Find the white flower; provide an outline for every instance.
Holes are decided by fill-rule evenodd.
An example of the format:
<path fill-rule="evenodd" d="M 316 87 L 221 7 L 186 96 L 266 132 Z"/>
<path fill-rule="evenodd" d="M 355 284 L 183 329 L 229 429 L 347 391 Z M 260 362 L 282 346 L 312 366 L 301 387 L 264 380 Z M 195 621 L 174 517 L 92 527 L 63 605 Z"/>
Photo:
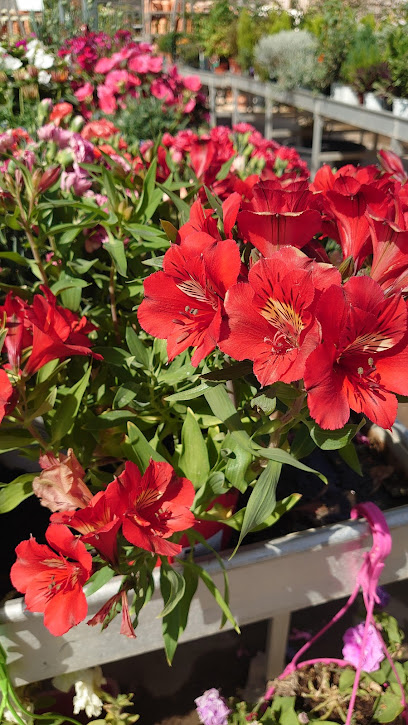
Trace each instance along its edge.
<path fill-rule="evenodd" d="M 64 692 L 68 692 L 75 685 L 75 695 L 73 699 L 74 710 L 74 714 L 78 714 L 81 710 L 85 710 L 87 717 L 96 717 L 101 714 L 103 703 L 97 694 L 101 687 L 106 681 L 103 676 L 101 668 L 98 666 L 93 668 L 85 669 L 76 672 L 59 675 L 52 680 L 54 686 L 58 689 Z"/>
<path fill-rule="evenodd" d="M 48 85 L 51 79 L 51 75 L 44 70 L 40 70 L 38 76 L 38 82 L 43 85 Z"/>
<path fill-rule="evenodd" d="M 54 56 L 50 53 L 46 53 L 44 47 L 38 39 L 34 39 L 27 44 L 26 54 L 26 58 L 39 70 L 44 70 L 49 68 L 54 65 Z"/>
<path fill-rule="evenodd" d="M 18 69 L 23 65 L 21 60 L 13 56 L 6 53 L 2 58 L 1 61 L 1 65 L 7 70 L 16 70 Z"/>

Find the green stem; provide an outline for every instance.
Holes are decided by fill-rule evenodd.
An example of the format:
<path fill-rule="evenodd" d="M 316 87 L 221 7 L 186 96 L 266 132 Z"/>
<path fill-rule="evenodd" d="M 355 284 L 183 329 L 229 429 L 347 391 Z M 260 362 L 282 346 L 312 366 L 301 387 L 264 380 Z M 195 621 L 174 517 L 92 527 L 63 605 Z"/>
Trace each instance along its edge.
<path fill-rule="evenodd" d="M 119 327 L 118 320 L 116 303 L 115 286 L 115 274 L 116 270 L 113 262 L 112 261 L 110 272 L 109 291 L 110 303 L 111 315 L 116 339 L 119 344 L 121 343 L 121 337 L 119 331 Z"/>

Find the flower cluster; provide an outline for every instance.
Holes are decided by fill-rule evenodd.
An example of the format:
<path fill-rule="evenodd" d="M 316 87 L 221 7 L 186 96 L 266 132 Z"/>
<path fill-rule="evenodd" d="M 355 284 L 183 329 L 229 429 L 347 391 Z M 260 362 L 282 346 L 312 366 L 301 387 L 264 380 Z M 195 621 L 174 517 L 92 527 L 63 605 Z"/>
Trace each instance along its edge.
<path fill-rule="evenodd" d="M 155 336 L 166 340 L 169 359 L 194 346 L 193 366 L 208 356 L 216 347 L 236 360 L 252 359 L 254 372 L 262 386 L 301 381 L 311 415 L 322 429 L 340 429 L 349 421 L 350 411 L 363 414 L 384 428 L 391 428 L 397 413 L 397 394 L 408 395 L 405 371 L 408 360 L 406 289 L 407 185 L 373 166 L 360 169 L 348 166 L 335 173 L 323 166 L 310 186 L 306 181 L 276 179 L 255 183 L 249 202 L 234 192 L 215 211 L 204 208 L 198 200 L 193 204 L 189 222 L 180 228 L 176 242 L 164 255 L 163 269 L 145 280 L 145 297 L 137 314 L 142 327 Z"/>
<path fill-rule="evenodd" d="M 83 586 L 91 577 L 93 562 L 89 547 L 118 573 L 133 571 L 137 574 L 138 568 L 144 567 L 144 555 L 175 556 L 181 552 L 181 545 L 168 540 L 174 533 L 187 530 L 194 524 L 194 516 L 190 511 L 194 496 L 194 488 L 188 479 L 178 477 L 169 463 L 151 461 L 143 476 L 133 462 L 127 462 L 122 473 L 103 490 L 92 497 L 83 480 L 84 472 L 71 451 L 68 457 L 69 468 L 64 456 L 60 462 L 52 456 L 42 457 L 41 464 L 44 469 L 34 484 L 34 489 L 42 498 L 42 503 L 54 510 L 46 535 L 49 546 L 37 543 L 34 537 L 20 543 L 16 550 L 17 558 L 10 575 L 14 587 L 25 595 L 26 606 L 31 612 L 44 612 L 44 624 L 53 635 L 61 635 L 85 619 L 87 612 L 87 604 Z M 119 591 L 88 623 L 92 625 L 108 622 L 119 601 L 122 607 L 122 623 L 121 632 L 131 637 L 135 636 L 131 622 L 126 592 L 131 588 L 131 584 L 122 584 Z M 126 561 L 119 561 L 118 550 L 119 531 L 132 546 Z M 47 489 L 50 502 L 41 493 Z M 64 474 L 63 468 L 68 469 L 69 475 Z M 61 496 L 61 481 L 64 488 Z"/>
<path fill-rule="evenodd" d="M 31 304 L 11 292 L 7 296 L 4 304 L 0 306 L 0 314 L 3 320 L 4 345 L 8 361 L 0 370 L 1 392 L 0 417 L 2 418 L 19 403 L 19 381 L 28 379 L 49 362 L 55 360 L 63 360 L 76 355 L 85 356 L 92 355 L 99 359 L 103 359 L 91 350 L 92 343 L 88 336 L 95 328 L 83 315 L 80 319 L 75 313 L 58 305 L 56 297 L 47 287 L 42 286 L 43 295 L 35 295 Z"/>

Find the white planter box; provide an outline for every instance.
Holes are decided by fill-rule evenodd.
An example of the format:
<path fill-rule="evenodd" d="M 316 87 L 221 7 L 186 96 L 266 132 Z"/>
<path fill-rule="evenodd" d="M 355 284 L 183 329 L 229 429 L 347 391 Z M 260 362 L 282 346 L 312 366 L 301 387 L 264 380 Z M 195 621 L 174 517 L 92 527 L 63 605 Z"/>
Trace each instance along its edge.
<path fill-rule="evenodd" d="M 364 95 L 364 105 L 366 109 L 377 111 L 384 111 L 384 106 L 382 101 L 375 93 L 369 92 Z"/>
<path fill-rule="evenodd" d="M 17 0 L 17 6 L 18 10 L 22 11 L 35 12 L 43 12 L 43 0 Z"/>
<path fill-rule="evenodd" d="M 331 89 L 331 96 L 334 100 L 353 105 L 360 105 L 358 96 L 351 86 L 339 83 L 333 83 Z"/>
<path fill-rule="evenodd" d="M 279 624 L 272 633 L 275 663 L 283 657 L 286 635 L 285 627 L 292 611 L 347 596 L 353 589 L 356 574 L 362 562 L 362 553 L 372 546 L 367 524 L 352 521 L 293 534 L 256 545 L 243 546 L 231 561 L 224 554 L 224 562 L 228 571 L 231 608 L 240 625 L 275 618 Z M 103 633 L 82 623 L 62 637 L 54 637 L 44 628 L 42 615 L 26 612 L 22 598 L 8 601 L 0 611 L 1 640 L 8 653 L 11 674 L 16 685 L 48 678 L 58 674 L 125 658 L 162 648 L 160 612 L 163 605 L 160 595 L 158 590 L 141 614 L 136 640 L 130 640 L 119 634 L 120 617 L 116 618 Z M 386 517 L 393 539 L 393 550 L 387 561 L 380 581 L 384 584 L 408 578 L 407 530 L 408 524 L 408 505 L 387 511 Z M 220 610 L 205 587 L 201 583 L 192 603 L 188 625 L 179 642 L 185 642 L 218 633 L 220 621 Z M 107 599 L 117 591 L 119 581 L 113 580 L 89 599 L 89 616 L 93 615 Z M 393 434 L 382 433 L 407 466 L 406 451 L 397 426 Z M 217 562 L 206 558 L 205 566 L 222 590 L 222 576 Z"/>
<path fill-rule="evenodd" d="M 402 98 L 393 98 L 393 114 L 399 117 L 403 118 L 408 119 L 408 99 Z"/>

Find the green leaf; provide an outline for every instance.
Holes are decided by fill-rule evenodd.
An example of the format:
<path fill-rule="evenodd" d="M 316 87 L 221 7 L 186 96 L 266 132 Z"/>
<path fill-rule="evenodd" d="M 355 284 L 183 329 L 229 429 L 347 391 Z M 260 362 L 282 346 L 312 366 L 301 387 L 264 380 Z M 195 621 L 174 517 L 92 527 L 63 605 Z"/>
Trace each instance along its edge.
<path fill-rule="evenodd" d="M 127 275 L 127 261 L 124 243 L 122 239 L 114 238 L 110 230 L 106 229 L 108 236 L 108 241 L 104 242 L 103 248 L 107 250 L 111 257 L 118 272 L 121 276 L 126 277 Z"/>
<path fill-rule="evenodd" d="M 150 366 L 150 359 L 148 350 L 143 343 L 135 331 L 130 325 L 126 329 L 126 342 L 131 353 L 135 358 L 143 367 L 146 370 L 148 370 Z"/>
<path fill-rule="evenodd" d="M 0 489 L 0 514 L 7 513 L 15 508 L 24 500 L 33 495 L 32 482 L 37 474 L 35 473 L 27 473 L 18 477 L 11 482 L 6 484 L 0 484 L 5 487 Z"/>
<path fill-rule="evenodd" d="M 64 438 L 70 431 L 74 424 L 84 394 L 89 382 L 91 371 L 91 365 L 89 365 L 81 379 L 74 386 L 70 388 L 67 394 L 63 396 L 52 420 L 52 428 L 51 432 L 52 436 L 51 442 L 54 444 Z"/>
<path fill-rule="evenodd" d="M 204 190 L 211 208 L 215 210 L 218 216 L 222 220 L 223 218 L 223 213 L 221 200 L 209 190 L 209 188 L 204 185 Z"/>
<path fill-rule="evenodd" d="M 272 526 L 287 512 L 302 498 L 301 494 L 295 493 L 279 501 L 278 501 L 272 514 L 261 524 L 254 529 L 254 531 L 259 531 Z M 241 530 L 246 508 L 245 507 L 238 511 L 231 517 L 224 521 L 224 523 L 238 531 Z"/>
<path fill-rule="evenodd" d="M 129 382 L 124 384 L 119 387 L 116 393 L 112 404 L 115 409 L 119 408 L 120 409 L 125 407 L 129 405 L 129 403 L 133 401 L 137 394 L 140 393 L 140 384 L 131 382 Z"/>
<path fill-rule="evenodd" d="M 164 191 L 175 205 L 180 214 L 180 220 L 182 224 L 186 223 L 190 216 L 190 205 L 183 200 L 176 194 L 167 186 L 163 184 L 158 183 L 157 186 Z"/>
<path fill-rule="evenodd" d="M 110 567 L 106 565 L 96 571 L 91 577 L 88 581 L 85 586 L 85 593 L 87 597 L 93 594 L 97 591 L 114 577 L 115 573 Z"/>
<path fill-rule="evenodd" d="M 316 445 L 312 439 L 311 439 L 308 427 L 302 424 L 296 431 L 292 442 L 290 451 L 292 456 L 299 460 L 311 454 L 316 447 Z"/>
<path fill-rule="evenodd" d="M 363 475 L 361 465 L 354 445 L 351 441 L 347 446 L 339 450 L 339 454 L 351 469 L 359 475 L 361 476 Z"/>
<path fill-rule="evenodd" d="M 227 426 L 227 428 L 235 433 L 237 442 L 247 448 L 250 447 L 251 442 L 248 434 L 244 428 L 242 422 L 236 409 L 224 386 L 220 384 L 209 388 L 203 393 L 214 415 Z"/>
<path fill-rule="evenodd" d="M 166 461 L 148 442 L 144 435 L 135 424 L 128 422 L 128 434 L 122 446 L 125 455 L 137 465 L 142 473 L 144 473 L 149 464 L 151 458 L 156 461 Z"/>
<path fill-rule="evenodd" d="M 338 430 L 323 430 L 315 423 L 307 422 L 311 436 L 316 445 L 323 450 L 337 450 L 343 448 L 349 444 L 352 439 L 365 423 L 364 419 L 357 425 L 353 425 L 349 424 Z"/>
<path fill-rule="evenodd" d="M 78 288 L 80 289 L 89 286 L 89 283 L 81 279 L 73 277 L 69 275 L 62 271 L 57 283 L 56 281 L 51 287 L 51 291 L 56 295 L 63 290 L 74 288 Z"/>
<path fill-rule="evenodd" d="M 188 407 L 186 417 L 182 427 L 181 436 L 182 447 L 179 459 L 179 467 L 187 478 L 191 480 L 196 489 L 206 481 L 210 470 L 207 448 L 198 423 L 192 410 Z"/>
<path fill-rule="evenodd" d="M 122 367 L 127 364 L 130 357 L 128 351 L 121 348 L 111 347 L 95 346 L 92 351 L 102 355 L 105 363 L 116 366 Z"/>
<path fill-rule="evenodd" d="M 143 192 L 136 210 L 137 216 L 145 216 L 146 212 L 150 203 L 153 192 L 155 188 L 156 178 L 157 162 L 157 158 L 154 158 L 149 168 L 143 181 Z M 162 193 L 161 196 L 162 199 Z"/>
<path fill-rule="evenodd" d="M 270 388 L 265 388 L 263 392 L 254 397 L 251 402 L 251 407 L 256 408 L 260 410 L 266 415 L 271 415 L 274 411 L 276 407 L 276 397 L 273 392 Z"/>
<path fill-rule="evenodd" d="M 216 180 L 219 181 L 223 181 L 227 176 L 236 157 L 236 154 L 233 154 L 221 167 L 219 171 L 216 176 Z"/>
<path fill-rule="evenodd" d="M 340 677 L 338 685 L 340 692 L 345 692 L 353 687 L 354 682 L 356 673 L 354 669 L 346 668 L 342 670 Z"/>
<path fill-rule="evenodd" d="M 37 442 L 28 431 L 22 429 L 4 428 L 0 429 L 0 453 L 2 453 L 18 449 L 33 445 L 38 445 Z"/>
<path fill-rule="evenodd" d="M 160 584 L 164 603 L 165 601 L 165 605 L 159 616 L 164 617 L 168 615 L 177 605 L 183 597 L 185 590 L 185 582 L 184 577 L 173 568 L 164 563 L 163 560 L 160 570 Z"/>
<path fill-rule="evenodd" d="M 245 475 L 249 465 L 251 464 L 253 456 L 248 449 L 244 449 L 236 439 L 231 435 L 225 438 L 225 440 L 223 445 L 230 449 L 232 454 L 228 458 L 225 470 L 225 476 L 230 483 L 241 492 L 244 493 L 247 488 L 247 484 L 245 480 Z"/>
<path fill-rule="evenodd" d="M 328 483 L 326 476 L 298 461 L 289 453 L 279 448 L 266 448 L 254 447 L 252 451 L 256 457 L 265 458 L 284 464 L 289 465 L 303 471 L 317 475 L 324 483 Z"/>
<path fill-rule="evenodd" d="M 193 388 L 189 388 L 188 390 L 185 390 L 166 396 L 165 400 L 170 403 L 182 401 L 189 401 L 197 398 L 202 396 L 209 386 L 205 383 L 201 383 L 201 384 Z"/>
<path fill-rule="evenodd" d="M 271 515 L 276 505 L 276 490 L 282 467 L 280 463 L 273 461 L 269 461 L 266 467 L 259 477 L 254 486 L 253 490 L 247 503 L 246 509 L 238 542 L 232 556 L 236 553 L 243 539 L 248 533 L 261 524 Z"/>
<path fill-rule="evenodd" d="M 209 573 L 196 564 L 190 561 L 184 561 L 183 564 L 184 568 L 188 568 L 197 573 L 213 597 L 220 608 L 226 620 L 230 622 L 237 633 L 241 633 L 239 627 L 230 609 L 226 598 L 224 598 L 216 586 Z M 195 532 L 195 536 L 198 538 L 198 532 Z"/>
<path fill-rule="evenodd" d="M 177 238 L 178 231 L 174 225 L 170 222 L 166 220 L 160 220 L 160 223 L 167 237 L 170 242 L 175 243 Z"/>
<path fill-rule="evenodd" d="M 395 694 L 389 688 L 385 693 L 381 695 L 374 713 L 375 720 L 380 723 L 389 723 L 394 722 L 404 709 L 404 705 L 401 701 L 401 695 Z"/>
<path fill-rule="evenodd" d="M 0 252 L 0 259 L 5 259 L 27 267 L 29 264 L 28 260 L 20 254 L 16 252 Z"/>
<path fill-rule="evenodd" d="M 163 617 L 163 637 L 167 661 L 169 665 L 171 665 L 177 646 L 178 641 L 180 636 L 187 626 L 188 617 L 190 606 L 198 585 L 198 574 L 189 569 L 185 578 L 185 590 L 182 598 L 176 607 L 168 614 Z M 168 586 L 168 582 L 163 581 L 164 586 Z M 169 596 L 165 593 L 164 600 Z"/>

